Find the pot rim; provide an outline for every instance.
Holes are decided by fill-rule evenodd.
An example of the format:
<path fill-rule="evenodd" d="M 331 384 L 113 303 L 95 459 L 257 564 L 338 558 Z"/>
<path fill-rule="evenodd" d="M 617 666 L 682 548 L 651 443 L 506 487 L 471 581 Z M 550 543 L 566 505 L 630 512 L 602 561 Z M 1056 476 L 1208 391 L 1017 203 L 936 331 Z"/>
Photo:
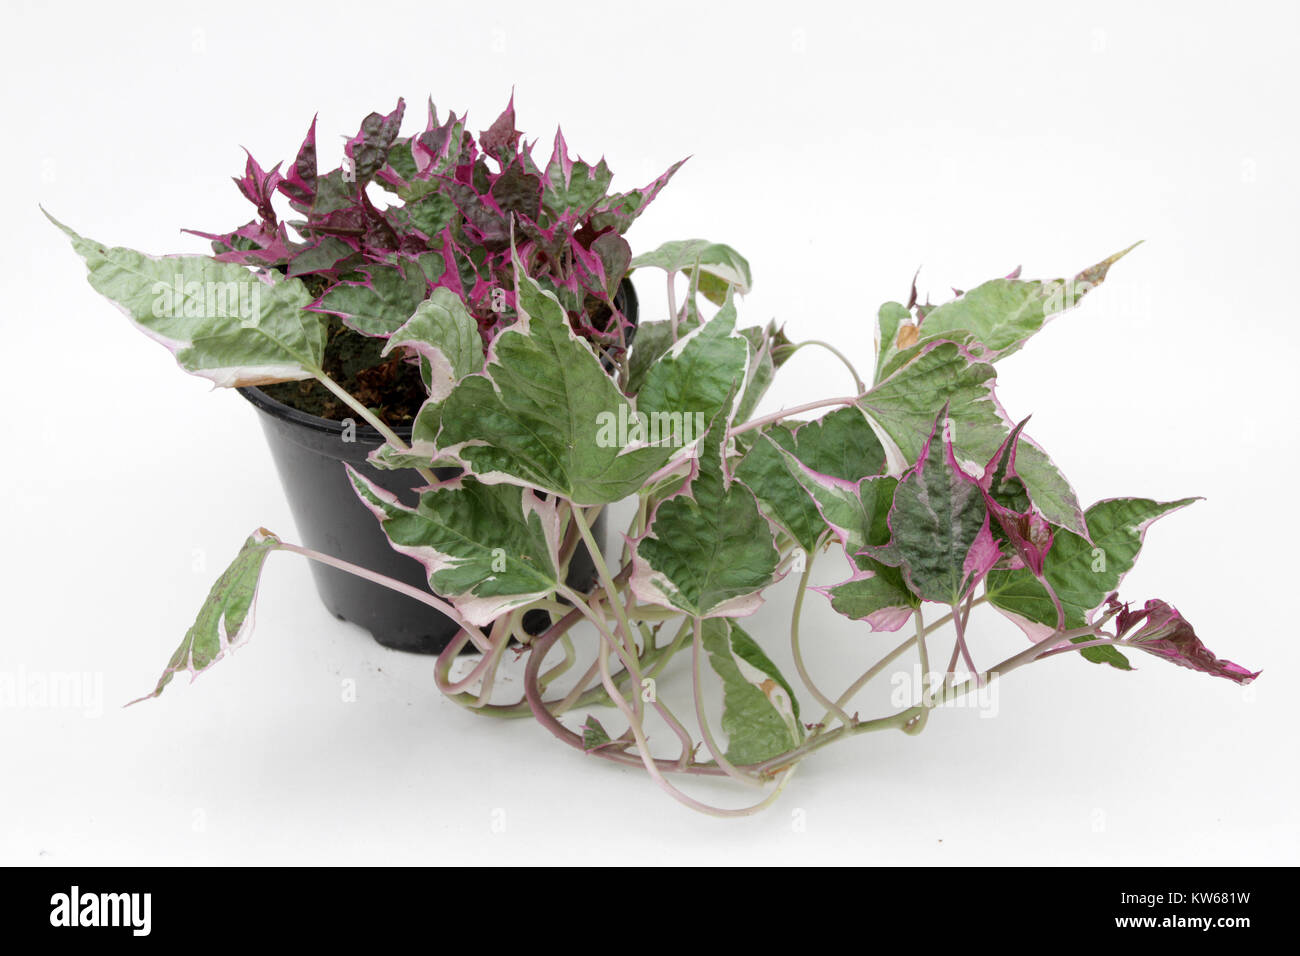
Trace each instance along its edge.
<path fill-rule="evenodd" d="M 346 427 L 343 422 L 320 417 L 274 399 L 256 386 L 242 386 L 234 389 L 260 411 L 286 421 L 317 432 L 336 436 L 341 435 Z M 633 329 L 638 327 L 639 300 L 630 275 L 625 275 L 621 281 L 619 291 L 627 297 L 631 312 Z M 365 420 L 354 420 L 357 431 L 381 442 L 385 441 L 384 437 Z M 396 435 L 404 441 L 409 441 L 412 435 L 413 424 L 389 425 Z"/>
<path fill-rule="evenodd" d="M 341 436 L 346 426 L 343 422 L 319 417 L 274 399 L 256 386 L 243 386 L 235 389 L 261 412 L 320 433 Z M 356 430 L 381 441 L 384 437 L 367 422 L 354 420 Z M 389 425 L 398 437 L 406 440 L 411 437 L 412 424 Z"/>

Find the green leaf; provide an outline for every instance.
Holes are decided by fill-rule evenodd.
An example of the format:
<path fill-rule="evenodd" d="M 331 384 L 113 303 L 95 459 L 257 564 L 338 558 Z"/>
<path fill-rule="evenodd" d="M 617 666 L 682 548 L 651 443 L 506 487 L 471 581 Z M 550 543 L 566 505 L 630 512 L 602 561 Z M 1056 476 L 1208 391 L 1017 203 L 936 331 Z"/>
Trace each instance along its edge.
<path fill-rule="evenodd" d="M 888 518 L 898 480 L 882 475 L 847 480 L 810 469 L 790 452 L 782 449 L 781 454 L 788 464 L 791 474 L 814 503 L 822 522 L 833 532 L 843 548 L 853 576 L 835 586 L 813 588 L 826 595 L 837 612 L 853 620 L 864 620 L 875 630 L 896 630 L 903 625 L 920 602 L 910 589 L 899 567 L 888 565 L 871 556 L 871 551 L 888 545 L 892 536 Z"/>
<path fill-rule="evenodd" d="M 773 353 L 780 332 L 771 323 L 767 328 L 752 326 L 738 330 L 748 341 L 749 348 L 746 384 L 735 412 L 734 421 L 740 423 L 748 420 L 773 381 L 777 367 Z"/>
<path fill-rule="evenodd" d="M 1139 497 L 1101 500 L 1085 512 L 1090 541 L 1066 530 L 1057 530 L 1044 562 L 1043 573 L 1060 600 L 1065 614 L 1064 628 L 1082 627 L 1134 565 L 1147 528 L 1159 517 L 1191 504 L 1195 498 L 1163 503 Z M 1044 636 L 1057 626 L 1057 611 L 1047 591 L 1028 569 L 992 571 L 986 581 L 986 592 L 991 603 L 1018 622 L 1032 636 Z M 1093 660 L 1113 655 L 1084 655 Z"/>
<path fill-rule="evenodd" d="M 773 581 L 779 560 L 770 526 L 761 514 L 751 490 L 724 475 L 718 442 L 712 430 L 705 438 L 697 460 L 698 472 L 678 494 L 656 505 L 646 534 L 633 543 L 633 572 L 630 585 L 641 600 L 678 609 L 698 617 L 741 616 L 752 612 L 762 602 L 758 592 Z M 712 427 L 722 428 L 720 418 Z"/>
<path fill-rule="evenodd" d="M 598 719 L 592 715 L 588 714 L 582 727 L 583 749 L 588 753 L 610 746 L 613 742 L 608 733 Z"/>
<path fill-rule="evenodd" d="M 589 344 L 574 334 L 558 301 L 523 273 L 517 262 L 520 319 L 497 336 L 485 372 L 462 379 L 443 404 L 437 444 L 442 453 L 488 482 L 508 481 L 565 497 L 583 506 L 617 501 L 639 490 L 650 476 L 668 462 L 674 449 L 618 441 L 619 424 L 634 421 L 634 408 L 603 369 Z"/>
<path fill-rule="evenodd" d="M 639 323 L 629 357 L 628 394 L 637 395 L 651 368 L 672 346 L 673 342 L 671 322 L 664 320 Z M 698 323 L 679 323 L 679 335 L 685 335 L 694 328 L 698 327 Z"/>
<path fill-rule="evenodd" d="M 252 627 L 253 610 L 263 565 L 267 557 L 279 544 L 279 538 L 264 529 L 259 529 L 246 540 L 237 556 L 214 584 L 193 625 L 189 628 L 152 692 L 131 703 L 159 696 L 177 673 L 188 671 L 196 677 L 226 655 L 229 650 L 246 639 Z"/>
<path fill-rule="evenodd" d="M 994 399 L 993 386 L 996 374 L 992 366 L 978 360 L 958 343 L 937 341 L 868 392 L 858 403 L 888 440 L 884 444 L 890 473 L 897 474 L 918 460 L 939 410 L 948 405 L 949 433 L 959 456 L 983 463 L 990 459 L 1009 431 Z"/>
<path fill-rule="evenodd" d="M 883 438 L 890 474 L 898 474 L 917 459 L 937 412 L 948 404 L 948 432 L 959 460 L 982 465 L 990 460 L 1012 429 L 994 396 L 995 369 L 958 342 L 939 341 L 926 343 L 905 363 L 858 401 Z M 1082 512 L 1072 488 L 1048 456 L 1026 437 L 1021 438 L 1017 461 L 1018 474 L 1047 521 L 1081 534 L 1086 531 Z"/>
<path fill-rule="evenodd" d="M 427 236 L 435 237 L 454 221 L 457 215 L 457 208 L 450 197 L 440 194 L 432 194 L 416 202 L 409 204 L 406 208 L 412 224 Z"/>
<path fill-rule="evenodd" d="M 653 251 L 636 257 L 631 262 L 632 268 L 657 267 L 671 274 L 681 272 L 691 278 L 698 272 L 698 291 L 715 304 L 722 305 L 731 292 L 746 294 L 752 289 L 752 274 L 748 262 L 730 246 L 701 239 L 669 241 Z"/>
<path fill-rule="evenodd" d="M 169 349 L 183 369 L 227 388 L 312 378 L 318 371 L 324 355 L 325 317 L 304 310 L 313 297 L 298 278 L 264 282 L 245 267 L 202 256 L 151 257 L 127 248 L 111 248 L 83 237 L 47 215 L 71 239 L 74 248 L 88 266 L 90 286 L 119 305 L 139 328 Z"/>
<path fill-rule="evenodd" d="M 1071 280 L 1027 281 L 1005 278 L 985 282 L 951 302 L 938 306 L 926 315 L 922 326 L 926 334 L 951 334 L 959 330 L 971 331 L 978 340 L 1000 358 L 1015 352 L 1052 317 L 1074 306 L 1092 289 L 1103 282 L 1110 267 L 1134 248 L 1135 244 L 1082 271 Z"/>
<path fill-rule="evenodd" d="M 345 260 L 356 254 L 355 249 L 336 237 L 327 236 L 317 244 L 295 255 L 288 265 L 287 274 L 292 277 L 322 271 L 334 270 Z"/>
<path fill-rule="evenodd" d="M 559 585 L 558 552 L 562 525 L 555 503 L 513 485 L 486 485 L 471 478 L 457 479 L 422 493 L 417 508 L 411 509 L 349 467 L 349 476 L 359 497 L 377 516 L 394 549 L 421 562 L 426 569 L 431 589 L 451 601 L 470 624 L 485 625 L 511 610 L 553 593 Z"/>
<path fill-rule="evenodd" d="M 1097 645 L 1079 650 L 1080 656 L 1093 663 L 1106 664 L 1121 670 L 1129 670 L 1133 669 L 1127 658 L 1116 648 L 1112 645 Z M 1084 637 L 1074 639 L 1073 643 L 1083 643 L 1090 638 Z"/>
<path fill-rule="evenodd" d="M 432 402 L 441 402 L 450 393 L 456 382 L 468 375 L 480 371 L 484 362 L 484 351 L 476 320 L 469 313 L 459 296 L 446 287 L 439 287 L 417 306 L 414 313 L 387 341 L 382 354 L 386 355 L 396 347 L 405 346 L 420 356 L 422 374 Z"/>
<path fill-rule="evenodd" d="M 817 420 L 793 425 L 781 423 L 765 428 L 736 468 L 736 478 L 753 491 L 765 513 L 784 530 L 807 552 L 812 552 L 826 527 L 817 505 L 797 473 L 799 464 L 816 473 L 855 482 L 865 476 L 880 473 L 885 463 L 884 449 L 861 411 L 851 406 L 836 410 Z"/>
<path fill-rule="evenodd" d="M 943 420 L 937 418 L 925 452 L 915 468 L 902 478 L 895 489 L 888 522 L 892 532 L 890 550 L 904 569 L 911 590 L 924 600 L 955 605 L 972 585 L 972 565 L 981 566 L 976 573 L 982 574 L 997 556 L 988 524 L 988 513 L 978 483 L 961 471 L 942 436 Z M 992 556 L 988 562 L 978 561 L 973 556 L 978 552 Z"/>
<path fill-rule="evenodd" d="M 911 314 L 903 304 L 895 302 L 885 302 L 878 311 L 875 341 L 876 359 L 874 381 L 879 383 L 885 376 L 885 363 L 890 356 L 898 351 L 897 338 L 899 327 L 911 320 Z"/>
<path fill-rule="evenodd" d="M 745 375 L 749 346 L 745 338 L 735 331 L 736 309 L 730 298 L 712 319 L 686 334 L 651 366 L 636 396 L 636 410 L 654 422 L 654 416 L 691 415 L 701 424 L 713 421 L 720 412 L 728 412 L 737 390 Z M 700 435 L 704 428 L 698 428 L 694 434 Z"/>
<path fill-rule="evenodd" d="M 428 294 L 428 282 L 421 267 L 416 263 L 408 261 L 401 264 L 366 266 L 362 271 L 365 278 L 337 284 L 322 296 L 318 307 L 323 311 L 337 314 L 346 326 L 365 335 L 383 337 L 391 335 L 405 323 Z"/>
<path fill-rule="evenodd" d="M 712 619 L 701 623 L 701 644 L 713 669 L 723 681 L 723 713 L 721 726 L 728 739 L 725 756 L 731 762 L 741 765 L 754 764 L 777 757 L 800 743 L 803 737 L 797 702 L 788 683 L 754 641 L 732 621 Z"/>
<path fill-rule="evenodd" d="M 544 181 L 544 206 L 559 213 L 570 212 L 580 216 L 605 197 L 614 176 L 602 158 L 594 168 L 580 160 L 574 161 L 567 173 L 562 163 L 555 163 L 548 167 L 548 174 Z"/>
<path fill-rule="evenodd" d="M 1014 353 L 1054 316 L 1074 306 L 1092 289 L 1103 282 L 1110 267 L 1134 248 L 1137 243 L 1082 271 L 1071 280 L 1026 281 L 1010 277 L 988 281 L 927 312 L 921 325 L 921 332 L 928 338 L 958 339 L 962 333 L 970 333 L 990 354 L 984 357 L 989 361 Z M 882 338 L 879 367 L 884 368 L 898 350 L 894 337 Z"/>

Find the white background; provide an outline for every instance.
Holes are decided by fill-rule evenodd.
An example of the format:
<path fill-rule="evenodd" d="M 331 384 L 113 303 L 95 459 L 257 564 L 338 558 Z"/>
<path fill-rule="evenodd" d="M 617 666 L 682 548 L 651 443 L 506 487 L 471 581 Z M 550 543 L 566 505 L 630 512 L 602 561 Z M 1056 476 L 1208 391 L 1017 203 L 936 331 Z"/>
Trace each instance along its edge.
<path fill-rule="evenodd" d="M 102 674 L 103 708 L 0 707 L 0 863 L 484 862 L 971 863 L 1297 863 L 1295 705 L 1296 318 L 1288 287 L 1300 257 L 1296 119 L 1298 21 L 1295 4 L 818 4 L 270 4 L 218 14 L 212 4 L 57 5 L 9 4 L 4 79 L 4 473 L 0 674 Z M 693 157 L 628 236 L 637 250 L 696 235 L 733 244 L 751 259 L 756 279 L 742 316 L 785 321 L 792 338 L 830 338 L 869 368 L 875 307 L 906 295 L 914 270 L 935 301 L 1022 264 L 1027 278 L 1067 275 L 1138 239 L 1146 240 L 1094 295 L 1000 367 L 1000 396 L 1072 478 L 1084 503 L 1115 495 L 1208 499 L 1155 525 L 1123 595 L 1174 601 L 1216 653 L 1265 672 L 1250 690 L 1144 658 L 1130 675 L 1061 657 L 1007 677 L 992 720 L 972 710 L 937 713 L 924 735 L 874 734 L 829 749 L 803 765 L 774 809 L 738 822 L 703 818 L 673 804 L 638 773 L 575 754 L 530 722 L 487 722 L 441 699 L 432 685 L 432 659 L 387 652 L 319 607 L 305 564 L 289 555 L 270 560 L 252 642 L 192 686 L 180 680 L 161 699 L 124 710 L 118 705 L 149 690 L 215 577 L 253 527 L 294 532 L 253 411 L 235 393 L 210 393 L 92 292 L 67 241 L 39 216 L 38 202 L 88 236 L 153 252 L 206 250 L 178 228 L 231 229 L 252 216 L 232 184 L 247 146 L 264 165 L 291 158 L 316 111 L 323 153 L 333 161 L 363 115 L 407 97 L 417 127 L 426 95 L 487 127 L 515 86 L 519 123 L 547 151 L 556 122 L 585 159 L 605 154 L 622 187 L 642 185 L 679 157 Z M 838 618 L 813 594 L 803 630 L 813 671 L 840 688 L 894 641 Z M 845 373 L 809 349 L 788 365 L 765 410 L 847 391 Z M 975 650 L 986 666 L 1022 646 L 1020 633 L 991 613 L 975 618 Z M 793 586 L 776 586 L 752 628 L 780 662 Z M 659 289 L 642 280 L 643 319 L 665 314 Z M 825 584 L 843 571 L 833 554 L 818 569 Z M 358 701 L 342 703 L 343 681 L 356 680 Z"/>

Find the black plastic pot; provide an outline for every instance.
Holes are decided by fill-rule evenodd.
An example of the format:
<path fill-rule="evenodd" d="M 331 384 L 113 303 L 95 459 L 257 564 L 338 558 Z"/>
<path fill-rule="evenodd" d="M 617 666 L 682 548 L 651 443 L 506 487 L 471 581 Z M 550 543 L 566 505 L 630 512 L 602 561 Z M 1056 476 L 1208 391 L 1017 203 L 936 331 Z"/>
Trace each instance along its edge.
<path fill-rule="evenodd" d="M 392 549 L 375 516 L 358 500 L 343 466 L 344 462 L 412 508 L 419 501 L 414 489 L 426 484 L 415 470 L 379 470 L 368 464 L 367 455 L 384 442 L 379 433 L 359 422 L 355 427 L 355 441 L 345 441 L 345 424 L 305 413 L 269 397 L 255 386 L 237 389 L 256 408 L 303 545 L 428 591 L 427 573 L 419 562 Z M 451 619 L 415 599 L 317 562 L 310 565 L 321 601 L 333 615 L 366 628 L 382 646 L 408 652 L 434 654 L 443 650 L 459 629 Z M 591 589 L 595 576 L 594 565 L 586 548 L 580 545 L 572 558 L 567 583 L 582 594 Z M 619 292 L 625 312 L 635 324 L 638 300 L 626 279 Z M 529 632 L 540 633 L 550 621 L 545 611 L 524 620 Z M 604 539 L 604 513 L 592 528 L 598 542 Z M 458 469 L 439 469 L 434 472 L 441 481 L 457 476 Z M 410 439 L 410 426 L 394 429 L 402 439 Z"/>

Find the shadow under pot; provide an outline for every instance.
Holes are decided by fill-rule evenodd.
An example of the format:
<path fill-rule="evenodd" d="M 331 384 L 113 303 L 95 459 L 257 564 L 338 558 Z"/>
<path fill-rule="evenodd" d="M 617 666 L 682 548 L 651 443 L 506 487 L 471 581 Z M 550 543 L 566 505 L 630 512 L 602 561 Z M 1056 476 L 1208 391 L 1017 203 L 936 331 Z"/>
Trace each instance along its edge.
<path fill-rule="evenodd" d="M 430 592 L 426 571 L 418 561 L 393 549 L 374 514 L 359 500 L 344 469 L 344 462 L 411 508 L 419 504 L 416 489 L 427 484 L 414 469 L 382 470 L 370 465 L 366 456 L 384 442 L 379 433 L 360 422 L 355 427 L 354 441 L 344 441 L 344 424 L 306 413 L 276 400 L 254 386 L 237 389 L 256 409 L 303 545 Z M 460 630 L 451 619 L 413 598 L 315 561 L 309 563 L 319 596 L 329 613 L 367 629 L 378 643 L 391 649 L 424 654 L 439 654 Z M 595 568 L 589 552 L 580 542 L 570 562 L 567 584 L 580 593 L 588 593 L 595 582 Z M 549 612 L 537 610 L 525 614 L 524 627 L 530 634 L 540 634 L 551 624 Z M 625 314 L 636 323 L 636 296 L 626 279 L 619 291 Z M 604 542 L 605 516 L 603 510 L 592 527 L 597 542 Z M 455 468 L 434 469 L 439 481 L 454 478 L 462 472 Z M 394 428 L 400 439 L 410 440 L 410 426 Z"/>

